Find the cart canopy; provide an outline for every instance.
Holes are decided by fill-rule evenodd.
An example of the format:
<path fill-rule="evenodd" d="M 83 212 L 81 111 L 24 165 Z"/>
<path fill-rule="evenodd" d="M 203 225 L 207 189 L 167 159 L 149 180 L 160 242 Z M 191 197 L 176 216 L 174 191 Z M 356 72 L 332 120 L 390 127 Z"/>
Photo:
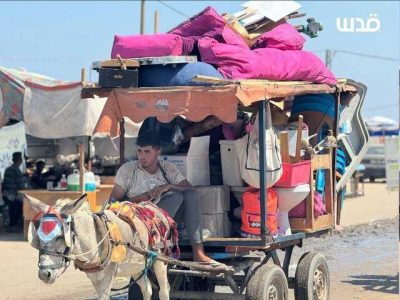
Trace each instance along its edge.
<path fill-rule="evenodd" d="M 290 96 L 313 93 L 355 92 L 356 88 L 346 84 L 346 80 L 340 80 L 334 87 L 326 84 L 317 84 L 306 82 L 281 82 L 261 80 L 245 80 L 235 81 L 205 78 L 197 78 L 209 83 L 213 81 L 221 85 L 207 86 L 163 87 L 157 88 L 120 88 L 110 89 L 88 88 L 82 94 L 83 99 L 94 95 L 103 96 L 109 96 L 93 133 L 108 134 L 113 137 L 119 135 L 119 121 L 126 116 L 138 124 L 150 116 L 155 116 L 160 122 L 168 122 L 181 115 L 191 121 L 198 122 L 211 115 L 215 116 L 225 123 L 231 123 L 236 121 L 238 105 L 249 106 L 253 103 L 262 100 L 282 100 Z"/>

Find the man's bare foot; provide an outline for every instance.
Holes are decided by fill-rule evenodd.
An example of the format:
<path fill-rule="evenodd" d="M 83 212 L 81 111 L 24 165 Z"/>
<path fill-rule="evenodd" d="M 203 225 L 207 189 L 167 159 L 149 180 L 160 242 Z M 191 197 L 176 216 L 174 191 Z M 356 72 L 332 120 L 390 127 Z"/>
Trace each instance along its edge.
<path fill-rule="evenodd" d="M 193 261 L 198 262 L 204 262 L 209 263 L 213 261 L 211 258 L 204 254 L 200 255 L 193 255 Z"/>
<path fill-rule="evenodd" d="M 193 261 L 198 262 L 204 262 L 208 263 L 213 261 L 212 259 L 205 254 L 203 244 L 195 244 L 197 245 L 192 245 L 193 255 Z"/>

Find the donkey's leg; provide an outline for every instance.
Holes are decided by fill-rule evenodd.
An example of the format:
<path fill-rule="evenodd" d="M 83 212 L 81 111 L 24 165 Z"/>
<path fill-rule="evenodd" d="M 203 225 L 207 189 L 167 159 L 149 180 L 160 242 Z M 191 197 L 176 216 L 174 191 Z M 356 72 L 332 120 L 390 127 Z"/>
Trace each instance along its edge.
<path fill-rule="evenodd" d="M 153 265 L 153 270 L 155 274 L 160 288 L 159 293 L 159 299 L 162 300 L 169 300 L 170 287 L 169 285 L 167 273 L 167 265 L 160 261 L 155 261 Z"/>
<path fill-rule="evenodd" d="M 105 300 L 110 298 L 110 292 L 114 281 L 117 268 L 117 264 L 115 263 L 111 263 L 107 268 L 102 271 L 103 275 L 101 281 L 94 285 L 98 294 L 98 299 L 101 300 Z"/>
<path fill-rule="evenodd" d="M 138 280 L 136 281 L 140 288 L 143 296 L 143 300 L 151 300 L 152 292 L 152 286 L 150 281 L 148 277 L 147 276 L 143 276 Z"/>

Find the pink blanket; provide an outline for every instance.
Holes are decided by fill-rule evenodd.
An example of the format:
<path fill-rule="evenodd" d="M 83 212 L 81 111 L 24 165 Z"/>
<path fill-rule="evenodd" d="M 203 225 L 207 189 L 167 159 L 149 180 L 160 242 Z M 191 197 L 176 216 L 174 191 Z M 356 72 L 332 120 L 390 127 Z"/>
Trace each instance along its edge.
<path fill-rule="evenodd" d="M 218 70 L 225 78 L 234 79 L 263 79 L 285 81 L 296 80 L 327 84 L 332 85 L 336 84 L 336 78 L 325 66 L 323 62 L 316 56 L 312 53 L 300 50 L 282 50 L 271 48 L 263 48 L 252 50 L 233 45 L 224 44 L 210 38 L 203 38 L 199 40 L 198 45 L 202 61 L 217 66 Z"/>
<path fill-rule="evenodd" d="M 190 54 L 193 48 L 193 41 L 186 39 L 184 40 L 182 37 L 174 34 L 154 34 L 150 35 L 129 35 L 125 36 L 115 35 L 111 56 L 111 58 L 116 58 L 117 54 L 124 58 L 152 57 L 186 55 Z"/>
<path fill-rule="evenodd" d="M 279 25 L 271 30 L 262 34 L 256 41 L 252 47 L 252 49 L 261 48 L 273 48 L 283 50 L 301 50 L 305 42 L 305 38 L 299 33 L 295 27 L 288 23 L 284 23 Z"/>
<path fill-rule="evenodd" d="M 207 7 L 203 11 L 180 24 L 176 27 L 169 31 L 170 34 L 175 34 L 180 36 L 189 38 L 197 42 L 200 38 L 204 37 L 208 37 L 213 38 L 220 42 L 232 45 L 236 45 L 247 49 L 249 48 L 243 39 L 239 36 L 231 29 L 225 24 L 223 17 L 218 14 L 212 7 Z"/>

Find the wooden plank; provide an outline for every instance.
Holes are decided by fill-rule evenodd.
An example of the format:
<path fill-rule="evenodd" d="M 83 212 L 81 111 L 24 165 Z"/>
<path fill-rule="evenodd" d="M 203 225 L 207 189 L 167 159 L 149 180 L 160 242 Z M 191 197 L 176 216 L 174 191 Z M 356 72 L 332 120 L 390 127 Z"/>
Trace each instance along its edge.
<path fill-rule="evenodd" d="M 331 161 L 331 155 L 329 154 L 317 154 L 319 155 L 315 155 L 311 162 L 311 168 L 315 170 L 322 169 L 330 169 L 331 167 L 332 162 Z"/>
<path fill-rule="evenodd" d="M 80 191 L 83 192 L 85 191 L 84 180 L 84 176 L 85 170 L 84 161 L 85 157 L 84 150 L 84 144 L 80 143 L 79 145 L 78 143 L 79 161 L 79 172 L 80 176 L 79 181 L 80 187 Z"/>
<path fill-rule="evenodd" d="M 330 213 L 325 215 L 319 216 L 315 218 L 314 219 L 313 223 L 313 227 L 308 226 L 306 218 L 291 218 L 289 219 L 292 232 L 315 232 L 332 228 L 334 228 L 333 217 Z"/>
<path fill-rule="evenodd" d="M 215 242 L 220 241 L 229 242 L 246 241 L 253 241 L 260 242 L 263 240 L 260 238 L 229 238 L 215 237 L 211 237 L 209 238 L 205 238 L 205 242 Z"/>
<path fill-rule="evenodd" d="M 302 139 L 303 120 L 303 116 L 301 115 L 298 116 L 297 129 L 296 145 L 295 154 L 295 161 L 296 163 L 300 162 L 301 145 Z"/>
<path fill-rule="evenodd" d="M 283 163 L 290 163 L 291 161 L 289 155 L 289 148 L 288 133 L 287 131 L 283 131 L 279 133 L 280 146 L 281 158 Z"/>
<path fill-rule="evenodd" d="M 121 64 L 119 60 L 117 59 L 112 59 L 108 60 L 102 61 L 100 63 L 100 67 L 105 68 L 120 68 L 121 66 Z M 124 59 L 123 62 L 127 68 L 138 68 L 140 65 L 138 61 L 133 59 Z"/>
<path fill-rule="evenodd" d="M 81 97 L 82 99 L 89 98 L 94 98 L 94 96 L 100 97 L 100 98 L 109 96 L 113 89 L 114 88 L 108 88 L 90 87 L 92 88 L 85 87 L 87 88 L 82 88 L 81 93 Z"/>

